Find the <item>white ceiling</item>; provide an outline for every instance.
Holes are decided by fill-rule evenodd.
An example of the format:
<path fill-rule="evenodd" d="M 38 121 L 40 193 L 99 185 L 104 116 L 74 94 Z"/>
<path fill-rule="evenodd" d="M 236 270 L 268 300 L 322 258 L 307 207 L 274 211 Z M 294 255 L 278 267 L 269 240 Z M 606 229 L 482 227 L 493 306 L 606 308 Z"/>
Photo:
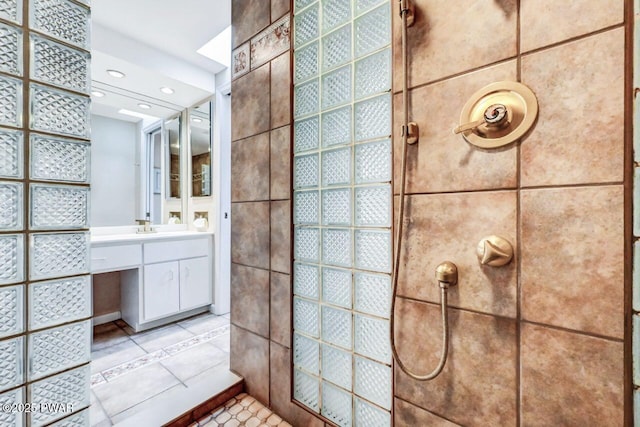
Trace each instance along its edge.
<path fill-rule="evenodd" d="M 231 0 L 188 0 L 179 2 L 174 0 L 92 0 L 92 73 L 93 87 L 107 94 L 102 98 L 91 97 L 95 106 L 94 113 L 122 119 L 127 119 L 116 112 L 120 107 L 160 118 L 166 118 L 211 96 L 215 89 L 215 75 L 226 67 L 195 52 L 199 48 L 231 24 Z M 106 73 L 106 69 L 116 69 L 126 74 L 125 79 L 115 79 Z M 171 95 L 163 94 L 159 89 L 164 86 L 171 87 L 176 91 Z M 138 101 L 151 105 L 152 109 L 142 110 L 137 106 Z"/>

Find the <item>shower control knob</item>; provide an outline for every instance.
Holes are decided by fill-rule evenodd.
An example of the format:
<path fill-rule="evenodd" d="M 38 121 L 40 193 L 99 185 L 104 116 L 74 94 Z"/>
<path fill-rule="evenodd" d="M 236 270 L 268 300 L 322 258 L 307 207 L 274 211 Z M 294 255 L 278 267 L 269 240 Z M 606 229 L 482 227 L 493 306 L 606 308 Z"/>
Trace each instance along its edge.
<path fill-rule="evenodd" d="M 482 239 L 477 246 L 477 255 L 481 264 L 496 267 L 500 267 L 506 265 L 512 260 L 514 251 L 512 245 L 505 239 L 499 236 L 492 235 Z"/>

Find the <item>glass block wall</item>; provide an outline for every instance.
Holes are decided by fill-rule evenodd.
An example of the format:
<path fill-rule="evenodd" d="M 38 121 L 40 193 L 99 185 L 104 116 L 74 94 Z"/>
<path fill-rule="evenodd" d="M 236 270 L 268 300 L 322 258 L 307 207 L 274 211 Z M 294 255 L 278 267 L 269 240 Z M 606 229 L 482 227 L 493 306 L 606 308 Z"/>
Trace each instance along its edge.
<path fill-rule="evenodd" d="M 392 384 L 391 355 L 388 336 L 391 286 L 390 281 L 392 247 L 391 130 L 391 5 L 389 0 L 294 0 L 294 192 L 293 365 L 294 399 L 340 426 L 383 426 L 391 424 Z"/>
<path fill-rule="evenodd" d="M 86 1 L 56 0 L 0 0 L 0 404 L 0 426 L 41 426 L 59 422 L 65 425 L 89 425 L 89 370 L 91 330 L 91 289 L 89 271 L 89 254 L 88 209 L 89 205 L 90 69 L 89 39 L 90 11 Z M 25 411 L 24 403 L 36 404 L 31 412 Z"/>

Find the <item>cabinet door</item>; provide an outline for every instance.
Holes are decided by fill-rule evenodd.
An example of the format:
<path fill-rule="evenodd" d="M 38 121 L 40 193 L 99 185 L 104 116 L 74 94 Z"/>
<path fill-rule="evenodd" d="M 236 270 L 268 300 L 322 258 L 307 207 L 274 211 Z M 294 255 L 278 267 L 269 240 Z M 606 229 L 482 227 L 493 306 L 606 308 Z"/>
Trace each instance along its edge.
<path fill-rule="evenodd" d="M 158 264 L 144 265 L 144 282 L 143 299 L 144 317 L 145 321 L 170 315 L 178 312 L 180 308 L 179 303 L 179 264 L 177 261 Z"/>
<path fill-rule="evenodd" d="M 180 261 L 180 310 L 185 310 L 205 305 L 211 303 L 211 291 L 210 268 L 209 257 L 202 257 L 198 258 L 190 259 Z"/>

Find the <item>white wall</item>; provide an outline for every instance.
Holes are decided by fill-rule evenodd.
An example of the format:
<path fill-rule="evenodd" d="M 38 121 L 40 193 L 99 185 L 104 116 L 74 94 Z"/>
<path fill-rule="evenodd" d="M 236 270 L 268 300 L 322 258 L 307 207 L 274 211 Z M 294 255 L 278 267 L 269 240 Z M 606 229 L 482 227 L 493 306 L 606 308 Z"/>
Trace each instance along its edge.
<path fill-rule="evenodd" d="M 138 143 L 137 127 L 135 123 L 117 120 L 101 116 L 91 115 L 92 136 L 91 157 L 91 226 L 111 226 L 134 225 L 136 217 L 136 196 L 138 187 L 136 173 L 136 150 Z"/>

